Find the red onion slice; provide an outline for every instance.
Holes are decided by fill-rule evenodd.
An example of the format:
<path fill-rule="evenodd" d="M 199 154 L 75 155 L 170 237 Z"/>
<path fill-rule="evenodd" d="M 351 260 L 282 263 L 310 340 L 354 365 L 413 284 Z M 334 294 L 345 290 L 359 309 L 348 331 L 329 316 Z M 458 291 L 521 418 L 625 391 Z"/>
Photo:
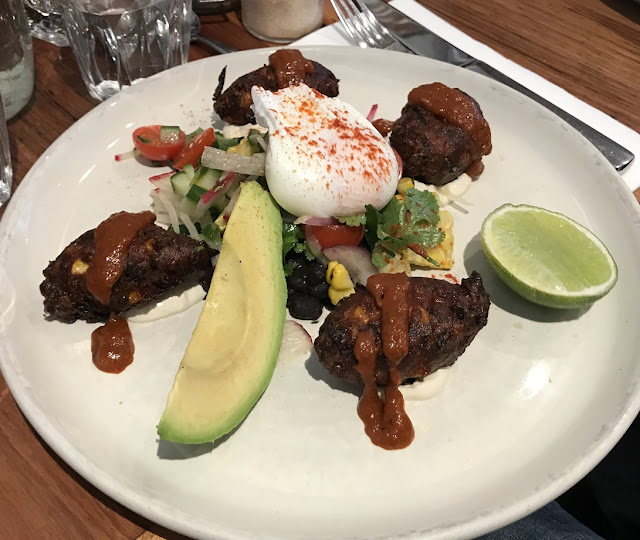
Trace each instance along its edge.
<path fill-rule="evenodd" d="M 376 105 L 375 103 L 371 108 L 367 116 L 366 117 L 369 122 L 372 122 L 375 117 L 378 107 L 377 103 Z"/>
<path fill-rule="evenodd" d="M 286 320 L 284 325 L 282 342 L 278 362 L 295 361 L 300 361 L 306 358 L 311 350 L 313 343 L 311 336 L 300 324 L 292 320 Z"/>
<path fill-rule="evenodd" d="M 319 226 L 327 226 L 341 224 L 337 219 L 330 217 L 325 218 L 321 217 L 305 216 L 301 216 L 294 220 L 294 224 L 301 224 Z"/>
<path fill-rule="evenodd" d="M 353 246 L 335 246 L 330 248 L 325 249 L 323 253 L 328 259 L 336 261 L 343 265 L 348 271 L 352 281 L 366 285 L 367 279 L 372 275 L 379 272 L 371 261 L 371 254 L 365 248 Z"/>

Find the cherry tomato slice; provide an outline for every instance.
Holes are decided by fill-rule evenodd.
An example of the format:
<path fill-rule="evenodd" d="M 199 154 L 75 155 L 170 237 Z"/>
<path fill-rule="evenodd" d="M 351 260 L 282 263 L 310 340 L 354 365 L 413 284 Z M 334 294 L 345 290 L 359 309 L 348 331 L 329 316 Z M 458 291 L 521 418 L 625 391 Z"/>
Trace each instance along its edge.
<path fill-rule="evenodd" d="M 205 147 L 210 146 L 215 142 L 215 131 L 211 128 L 207 128 L 199 134 L 193 137 L 184 147 L 174 160 L 173 166 L 178 169 L 182 169 L 185 165 L 190 164 L 195 167 L 201 157 Z"/>
<path fill-rule="evenodd" d="M 399 153 L 393 148 L 392 149 L 393 151 L 398 164 L 398 171 L 399 169 L 398 178 L 402 178 L 403 174 L 403 162 L 401 157 Z"/>
<path fill-rule="evenodd" d="M 306 237 L 311 235 L 316 238 L 322 249 L 340 245 L 348 245 L 355 246 L 359 245 L 363 238 L 364 234 L 364 226 L 357 226 L 357 227 L 340 224 L 338 225 L 329 225 L 325 226 L 309 225 L 304 225 L 304 232 Z"/>
<path fill-rule="evenodd" d="M 166 161 L 172 159 L 179 154 L 185 144 L 186 136 L 184 132 L 180 130 L 177 136 L 163 139 L 161 136 L 161 125 L 148 125 L 136 129 L 133 133 L 132 137 L 135 148 L 145 157 L 154 161 Z"/>

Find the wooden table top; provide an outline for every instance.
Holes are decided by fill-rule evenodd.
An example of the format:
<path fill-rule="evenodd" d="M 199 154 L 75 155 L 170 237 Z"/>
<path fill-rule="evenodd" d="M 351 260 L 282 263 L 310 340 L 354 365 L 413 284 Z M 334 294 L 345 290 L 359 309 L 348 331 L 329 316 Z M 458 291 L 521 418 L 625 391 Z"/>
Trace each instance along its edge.
<path fill-rule="evenodd" d="M 425 6 L 469 35 L 544 77 L 635 130 L 640 132 L 640 110 L 637 99 L 640 94 L 640 5 L 628 0 L 530 0 L 526 2 L 499 0 L 460 3 L 453 0 L 420 0 Z M 0 376 L 0 538 L 23 539 L 45 538 L 60 539 L 124 539 L 183 538 L 133 513 L 97 490 L 73 471 L 55 455 L 39 437 L 21 414 L 4 381 Z M 35 39 L 36 91 L 27 109 L 9 124 L 16 187 L 36 160 L 56 138 L 97 104 L 87 93 L 69 48 L 60 49 Z M 243 29 L 239 13 L 202 17 L 202 33 L 239 49 L 249 49 L 273 45 L 256 39 Z M 191 60 L 207 56 L 210 52 L 192 46 Z M 325 23 L 337 21 L 327 0 Z M 640 202 L 640 189 L 634 194 Z"/>

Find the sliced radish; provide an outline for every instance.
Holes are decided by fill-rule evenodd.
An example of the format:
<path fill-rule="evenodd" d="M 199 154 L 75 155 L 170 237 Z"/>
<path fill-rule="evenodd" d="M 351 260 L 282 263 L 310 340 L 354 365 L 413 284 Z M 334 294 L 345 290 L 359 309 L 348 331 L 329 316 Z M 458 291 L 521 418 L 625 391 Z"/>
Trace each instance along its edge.
<path fill-rule="evenodd" d="M 376 105 L 375 103 L 371 108 L 367 116 L 366 117 L 369 122 L 372 122 L 375 117 L 378 107 L 377 103 Z"/>
<path fill-rule="evenodd" d="M 365 249 L 361 247 L 349 246 L 336 246 L 325 249 L 322 253 L 330 260 L 337 261 L 345 267 L 353 281 L 361 284 L 366 285 L 367 279 L 373 274 L 378 273 L 378 269 L 371 263 L 371 254 Z"/>
<path fill-rule="evenodd" d="M 290 320 L 286 320 L 284 325 L 282 342 L 279 357 L 279 362 L 295 361 L 299 361 L 307 357 L 313 346 L 313 342 L 309 333 L 297 322 Z"/>

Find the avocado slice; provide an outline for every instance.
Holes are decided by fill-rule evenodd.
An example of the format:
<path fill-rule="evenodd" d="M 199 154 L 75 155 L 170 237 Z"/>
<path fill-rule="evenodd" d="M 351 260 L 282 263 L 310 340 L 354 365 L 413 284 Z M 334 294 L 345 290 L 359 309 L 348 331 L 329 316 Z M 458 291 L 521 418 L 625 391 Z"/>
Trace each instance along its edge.
<path fill-rule="evenodd" d="M 160 439 L 189 444 L 213 441 L 229 432 L 246 417 L 266 388 L 272 376 L 280 348 L 286 311 L 286 285 L 282 263 L 282 223 L 279 210 L 270 195 L 255 181 L 241 184 L 241 191 L 226 228 L 219 257 L 203 309 L 179 367 L 158 427 Z"/>

